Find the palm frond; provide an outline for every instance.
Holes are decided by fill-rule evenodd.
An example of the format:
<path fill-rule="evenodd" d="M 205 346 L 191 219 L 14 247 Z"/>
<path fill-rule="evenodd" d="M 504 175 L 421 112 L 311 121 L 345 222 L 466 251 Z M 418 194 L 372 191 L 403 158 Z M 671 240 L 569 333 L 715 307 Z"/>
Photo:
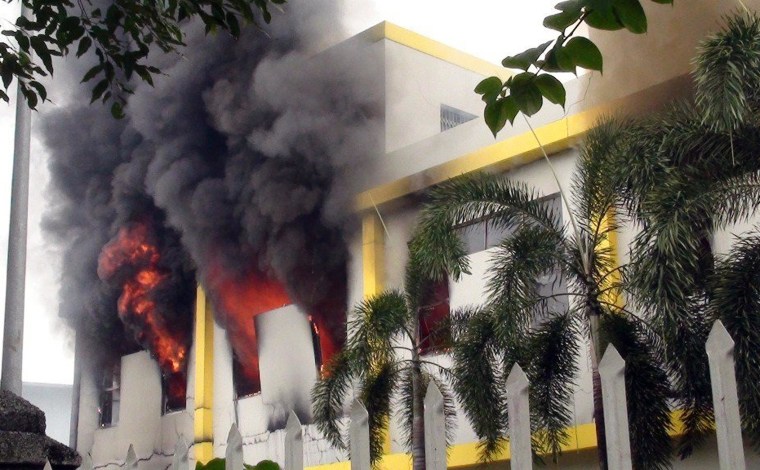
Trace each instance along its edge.
<path fill-rule="evenodd" d="M 407 309 L 405 294 L 398 291 L 385 291 L 361 302 L 356 306 L 351 317 L 348 322 L 348 339 L 346 349 L 351 350 L 351 357 L 356 370 L 368 372 L 378 365 L 390 363 L 394 361 L 394 342 L 403 334 L 408 323 L 409 313 Z"/>
<path fill-rule="evenodd" d="M 743 428 L 751 443 L 756 449 L 760 449 L 760 362 L 757 355 L 760 350 L 760 234 L 755 232 L 740 240 L 732 249 L 726 258 L 719 262 L 713 284 L 713 296 L 710 308 L 710 319 L 720 319 L 735 341 L 734 357 L 735 361 Z"/>
<path fill-rule="evenodd" d="M 757 98 L 757 91 L 760 87 L 760 19 L 754 14 L 740 14 L 730 17 L 722 30 L 702 43 L 695 61 L 696 68 L 694 75 L 697 86 L 697 103 L 704 116 L 704 122 L 714 129 L 726 131 L 733 131 L 754 118 L 751 114 L 756 110 Z"/>
<path fill-rule="evenodd" d="M 558 242 L 558 234 L 556 230 L 549 230 L 533 225 L 527 225 L 520 228 L 511 236 L 498 245 L 494 251 L 486 283 L 486 290 L 489 303 L 498 317 L 496 329 L 503 343 L 516 334 L 520 335 L 527 331 L 539 310 L 547 305 L 543 295 L 539 291 L 538 277 L 557 269 L 560 277 L 563 265 L 563 247 Z"/>
<path fill-rule="evenodd" d="M 548 230 L 555 230 L 561 226 L 560 214 L 538 201 L 540 194 L 521 183 L 516 183 L 494 175 L 478 174 L 453 179 L 443 183 L 429 193 L 430 200 L 422 209 L 417 241 L 421 255 L 420 264 L 424 271 L 440 276 L 440 272 L 447 272 L 456 279 L 469 271 L 469 264 L 457 229 L 466 231 L 474 222 L 485 221 L 492 226 L 503 229 L 530 224 L 537 225 Z"/>
<path fill-rule="evenodd" d="M 453 362 L 454 390 L 463 410 L 479 439 L 479 446 L 482 458 L 486 460 L 493 458 L 504 443 L 508 420 L 503 391 L 505 386 L 504 379 L 496 362 L 497 350 L 494 333 L 495 323 L 490 311 L 480 308 L 468 311 L 468 326 L 466 330 L 457 335 L 453 350 Z"/>
<path fill-rule="evenodd" d="M 340 423 L 344 415 L 344 404 L 352 387 L 353 373 L 348 353 L 344 350 L 333 357 L 331 361 L 326 364 L 325 371 L 322 378 L 316 382 L 312 390 L 311 395 L 313 418 L 317 428 L 334 447 L 345 450 L 346 444 L 341 431 Z"/>
<path fill-rule="evenodd" d="M 577 365 L 579 332 L 572 314 L 565 312 L 547 320 L 530 336 L 529 343 L 525 356 L 527 372 L 530 382 L 531 421 L 533 434 L 533 449 L 535 454 L 550 455 L 555 463 L 561 453 L 562 445 L 569 441 L 568 427 L 572 424 L 573 414 L 572 404 L 573 396 L 573 388 L 577 374 Z"/>
<path fill-rule="evenodd" d="M 392 397 L 399 381 L 399 374 L 396 362 L 389 362 L 376 367 L 372 370 L 367 372 L 366 377 L 362 384 L 361 399 L 367 410 L 368 416 L 371 461 L 376 464 L 383 455 L 385 437 L 388 429 L 388 425 L 391 412 Z"/>

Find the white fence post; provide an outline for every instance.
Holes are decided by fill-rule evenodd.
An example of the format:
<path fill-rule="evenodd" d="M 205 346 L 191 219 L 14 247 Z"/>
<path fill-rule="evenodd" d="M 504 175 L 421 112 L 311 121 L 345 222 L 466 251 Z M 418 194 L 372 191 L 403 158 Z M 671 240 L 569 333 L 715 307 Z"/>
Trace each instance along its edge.
<path fill-rule="evenodd" d="M 49 459 L 46 459 L 45 464 L 43 468 L 43 470 L 52 470 L 52 467 L 50 463 Z"/>
<path fill-rule="evenodd" d="M 300 421 L 295 413 L 291 409 L 286 426 L 285 447 L 285 470 L 304 470 L 303 445 L 303 435 Z"/>
<path fill-rule="evenodd" d="M 510 462 L 512 470 L 528 470 L 532 468 L 531 438 L 529 400 L 529 383 L 528 378 L 519 364 L 515 363 L 512 368 L 506 382 L 510 441 Z"/>
<path fill-rule="evenodd" d="M 89 453 L 85 453 L 82 458 L 82 462 L 80 468 L 79 466 L 78 470 L 93 470 L 93 465 L 91 457 Z"/>
<path fill-rule="evenodd" d="M 444 398 L 434 381 L 430 379 L 424 399 L 424 420 L 425 454 L 426 470 L 445 470 L 447 467 L 447 456 L 445 428 Z"/>
<path fill-rule="evenodd" d="M 714 323 L 706 343 L 706 350 L 708 356 L 716 426 L 720 470 L 742 470 L 746 468 L 742 438 L 740 413 L 738 403 L 737 386 L 735 374 L 734 347 L 734 341 L 720 320 Z"/>
<path fill-rule="evenodd" d="M 131 443 L 128 449 L 126 458 L 125 463 L 125 470 L 138 470 L 138 460 L 132 444 Z"/>
<path fill-rule="evenodd" d="M 599 372 L 601 380 L 604 415 L 605 434 L 607 443 L 607 451 L 609 470 L 632 470 L 632 464 L 628 422 L 625 380 L 625 362 L 614 346 L 610 344 L 599 364 Z"/>
<path fill-rule="evenodd" d="M 227 440 L 227 445 L 225 453 L 225 470 L 244 470 L 243 451 L 243 446 L 242 437 L 237 426 L 234 422 L 230 429 Z"/>
<path fill-rule="evenodd" d="M 174 455 L 173 454 L 171 469 L 174 470 L 189 470 L 189 460 L 188 458 L 189 448 L 184 436 L 180 435 L 176 443 Z"/>
<path fill-rule="evenodd" d="M 350 415 L 350 426 L 349 430 L 350 444 L 350 457 L 352 470 L 366 470 L 371 468 L 368 413 L 366 409 L 357 398 L 353 403 Z"/>

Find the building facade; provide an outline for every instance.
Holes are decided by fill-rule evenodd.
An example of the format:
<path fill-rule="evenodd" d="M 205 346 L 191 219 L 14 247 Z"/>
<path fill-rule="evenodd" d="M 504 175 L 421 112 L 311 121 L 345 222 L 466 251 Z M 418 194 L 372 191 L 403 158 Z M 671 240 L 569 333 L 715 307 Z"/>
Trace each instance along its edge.
<path fill-rule="evenodd" d="M 721 16 L 733 10 L 733 2 L 698 1 L 677 3 L 671 8 L 647 2 L 651 34 L 637 37 L 626 32 L 590 32 L 605 56 L 604 75 L 586 73 L 567 83 L 567 108 L 547 104 L 529 123 L 521 118 L 494 139 L 481 118 L 482 102 L 472 90 L 482 78 L 506 71 L 392 24 L 382 23 L 334 47 L 327 54 L 354 54 L 373 64 L 381 78 L 377 83 L 383 113 L 379 157 L 362 162 L 356 173 L 355 209 L 360 223 L 349 241 L 348 292 L 349 306 L 362 298 L 403 284 L 406 251 L 424 190 L 453 177 L 477 171 L 499 172 L 537 188 L 549 202 L 560 206 L 567 221 L 566 205 L 560 204 L 558 184 L 542 156 L 541 146 L 548 151 L 562 188 L 570 188 L 579 143 L 600 117 L 614 113 L 645 114 L 676 98 L 690 95 L 690 61 L 700 38 L 719 28 Z M 226 330 L 214 322 L 211 305 L 200 287 L 196 299 L 194 341 L 189 363 L 187 397 L 184 410 L 166 407 L 159 368 L 145 351 L 125 356 L 114 370 L 93 372 L 79 356 L 78 397 L 74 402 L 76 449 L 90 453 L 97 468 L 121 467 L 129 445 L 133 445 L 142 468 L 165 468 L 181 435 L 190 442 L 193 458 L 202 461 L 224 456 L 228 431 L 234 422 L 243 434 L 246 463 L 267 459 L 283 462 L 284 425 L 289 411 L 295 409 L 304 423 L 310 422 L 310 391 L 320 368 L 319 337 L 306 313 L 289 304 L 251 318 L 262 337 L 275 338 L 259 344 L 260 384 L 254 391 L 241 389 Z M 591 381 L 587 355 L 582 354 L 574 404 L 574 428 L 560 464 L 562 468 L 594 468 L 596 440 L 592 418 Z M 451 309 L 479 303 L 484 296 L 484 274 L 495 235 L 479 230 L 469 244 L 472 274 L 448 285 L 448 304 Z M 305 464 L 316 469 L 347 468 L 347 455 L 330 447 L 311 424 L 304 427 Z M 465 468 L 478 463 L 476 436 L 464 417 L 460 415 L 448 467 Z M 384 469 L 410 468 L 400 438 L 398 422 L 391 422 Z M 689 460 L 675 463 L 675 468 L 716 468 L 715 442 L 710 442 Z M 627 246 L 636 232 L 629 226 L 618 233 L 616 250 L 622 264 L 627 258 Z M 716 238 L 717 250 L 727 250 L 734 227 Z M 490 468 L 505 468 L 509 455 L 506 450 Z M 428 359 L 446 364 L 447 356 L 432 354 Z M 759 456 L 749 453 L 750 466 L 760 466 Z"/>

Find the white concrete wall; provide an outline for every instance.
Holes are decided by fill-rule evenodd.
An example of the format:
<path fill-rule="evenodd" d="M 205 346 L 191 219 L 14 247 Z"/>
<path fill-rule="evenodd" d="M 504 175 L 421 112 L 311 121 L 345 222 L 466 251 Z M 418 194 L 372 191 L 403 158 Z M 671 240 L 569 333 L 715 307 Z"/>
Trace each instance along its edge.
<path fill-rule="evenodd" d="M 113 426 L 94 430 L 91 444 L 80 435 L 79 452 L 90 452 L 95 467 L 114 469 L 123 466 L 129 446 L 133 444 L 141 469 L 163 468 L 169 464 L 179 436 L 183 435 L 188 441 L 192 441 L 192 417 L 189 411 L 180 411 L 161 416 L 161 382 L 157 363 L 144 351 L 122 357 L 121 366 L 121 398 L 119 422 Z M 87 394 L 82 393 L 80 409 L 97 410 L 98 402 L 97 392 L 93 395 L 89 394 L 92 377 L 87 374 Z M 83 392 L 86 378 L 83 373 Z"/>
<path fill-rule="evenodd" d="M 291 305 L 256 316 L 255 320 L 257 329 L 262 391 L 257 394 L 236 399 L 233 384 L 232 357 L 226 331 L 215 325 L 214 351 L 214 456 L 225 457 L 226 441 L 231 425 L 236 422 L 243 438 L 244 460 L 252 465 L 266 458 L 284 464 L 284 429 L 289 411 L 295 409 L 303 423 L 308 423 L 311 419 L 310 393 L 316 379 L 317 373 L 310 327 L 306 315 L 295 306 Z M 336 461 L 340 457 L 316 431 L 313 426 L 307 425 L 304 430 L 305 465 L 314 465 Z"/>

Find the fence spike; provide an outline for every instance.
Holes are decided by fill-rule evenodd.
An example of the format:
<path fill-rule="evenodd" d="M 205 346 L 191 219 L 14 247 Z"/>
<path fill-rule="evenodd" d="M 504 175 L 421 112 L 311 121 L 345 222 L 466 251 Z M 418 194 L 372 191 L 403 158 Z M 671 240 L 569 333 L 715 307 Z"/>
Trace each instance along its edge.
<path fill-rule="evenodd" d="M 520 365 L 515 363 L 512 368 L 506 382 L 509 423 L 511 466 L 512 470 L 527 470 L 532 468 L 531 436 L 529 398 L 529 382 L 527 377 Z"/>
<path fill-rule="evenodd" d="M 349 430 L 350 442 L 350 457 L 352 470 L 366 470 L 371 468 L 369 429 L 369 425 L 368 412 L 362 403 L 356 398 L 352 405 L 350 416 L 350 426 Z"/>
<path fill-rule="evenodd" d="M 602 387 L 602 393 L 604 413 L 605 434 L 607 443 L 607 450 L 609 470 L 632 470 L 631 450 L 630 443 L 625 382 L 625 362 L 615 347 L 610 343 L 599 365 L 599 371 Z"/>
<path fill-rule="evenodd" d="M 49 459 L 46 459 L 45 464 L 43 468 L 43 470 L 52 470 L 52 467 L 50 462 Z"/>
<path fill-rule="evenodd" d="M 125 463 L 125 470 L 138 470 L 138 460 L 134 448 L 131 443 L 128 449 L 126 458 Z"/>
<path fill-rule="evenodd" d="M 734 342 L 730 335 L 720 320 L 714 323 L 706 343 L 706 350 L 708 356 L 715 417 L 719 460 L 721 470 L 742 470 L 746 468 L 741 428 L 741 422 L 735 373 Z"/>
<path fill-rule="evenodd" d="M 303 435 L 301 423 L 296 414 L 291 409 L 286 426 L 285 447 L 285 470 L 304 470 L 303 445 Z"/>
<path fill-rule="evenodd" d="M 447 467 L 447 454 L 445 428 L 444 398 L 440 391 L 432 379 L 428 385 L 424 401 L 424 424 L 425 446 L 425 461 L 427 470 L 445 470 Z"/>
<path fill-rule="evenodd" d="M 187 443 L 183 435 L 180 435 L 178 439 L 175 447 L 175 451 L 172 459 L 172 463 L 171 470 L 189 470 L 189 457 L 188 459 L 189 448 Z"/>
<path fill-rule="evenodd" d="M 236 423 L 232 423 L 227 440 L 227 445 L 225 455 L 225 470 L 244 470 L 243 453 L 243 445 L 242 436 L 238 429 Z"/>
<path fill-rule="evenodd" d="M 82 461 L 81 465 L 78 470 L 93 470 L 93 465 L 91 457 L 89 453 L 85 453 L 83 457 L 82 456 Z"/>

